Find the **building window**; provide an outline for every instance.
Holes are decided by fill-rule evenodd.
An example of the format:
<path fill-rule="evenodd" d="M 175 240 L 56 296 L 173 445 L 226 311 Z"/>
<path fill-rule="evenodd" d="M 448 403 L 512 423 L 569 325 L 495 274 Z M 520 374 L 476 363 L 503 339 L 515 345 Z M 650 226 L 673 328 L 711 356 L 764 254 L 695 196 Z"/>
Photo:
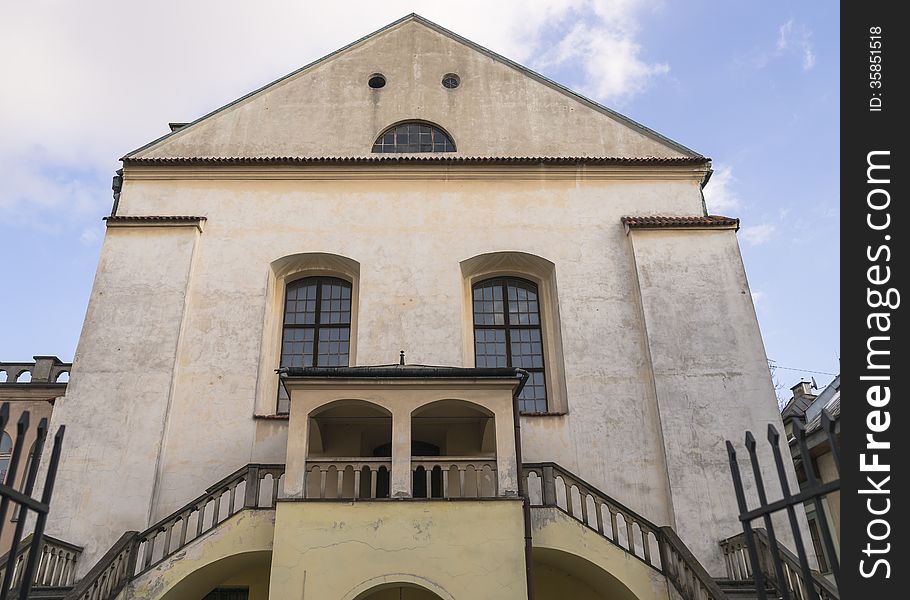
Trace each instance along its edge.
<path fill-rule="evenodd" d="M 5 482 L 10 460 L 13 443 L 9 434 L 4 431 L 0 440 L 0 481 Z"/>
<path fill-rule="evenodd" d="M 478 282 L 472 287 L 475 348 L 475 363 L 477 367 L 518 367 L 530 372 L 530 377 L 519 397 L 519 410 L 524 413 L 543 413 L 547 411 L 547 403 L 543 346 L 537 285 L 527 280 L 515 278 L 496 278 Z"/>
<path fill-rule="evenodd" d="M 348 366 L 349 362 L 351 319 L 351 283 L 342 279 L 331 277 L 310 277 L 290 282 L 286 287 L 284 307 L 283 334 L 280 367 L 325 367 Z M 289 406 L 289 399 L 283 387 L 279 385 L 278 413 L 287 413 Z"/>
<path fill-rule="evenodd" d="M 457 150 L 451 137 L 439 128 L 430 124 L 419 122 L 409 122 L 396 125 L 388 129 L 379 136 L 372 147 L 372 153 L 410 153 L 433 152 L 453 152 Z"/>

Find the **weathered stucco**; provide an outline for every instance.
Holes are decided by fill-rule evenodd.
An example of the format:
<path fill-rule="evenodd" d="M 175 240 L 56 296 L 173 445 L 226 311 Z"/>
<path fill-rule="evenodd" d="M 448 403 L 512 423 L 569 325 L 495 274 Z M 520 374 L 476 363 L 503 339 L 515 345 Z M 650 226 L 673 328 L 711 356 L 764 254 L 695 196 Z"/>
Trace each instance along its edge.
<path fill-rule="evenodd" d="M 710 573 L 719 576 L 724 573 L 723 558 L 716 541 L 741 532 L 725 441 L 736 443 L 751 507 L 757 505 L 751 467 L 742 440 L 749 429 L 762 441 L 770 423 L 783 430 L 752 299 L 735 235 L 732 230 L 711 231 L 697 230 L 631 230 L 629 239 L 633 249 L 644 321 L 670 482 L 673 526 Z M 773 459 L 768 443 L 757 444 L 765 481 L 777 480 Z M 792 489 L 798 489 L 792 462 L 784 461 Z M 780 527 L 779 539 L 792 545 L 789 527 Z M 779 493 L 775 486 L 768 486 L 768 496 Z"/>
<path fill-rule="evenodd" d="M 275 541 L 270 584 L 270 597 L 286 600 L 335 599 L 353 600 L 366 591 L 385 583 L 412 581 L 444 598 L 483 600 L 517 600 L 527 598 L 524 570 L 523 520 L 520 500 L 494 501 L 381 501 L 348 503 L 280 502 L 277 509 Z M 483 532 L 482 543 L 478 543 L 478 532 Z"/>
<path fill-rule="evenodd" d="M 69 427 L 48 533 L 87 548 L 79 567 L 84 572 L 125 529 L 143 530 L 246 462 L 298 463 L 308 449 L 305 414 L 275 419 L 282 300 L 286 281 L 302 274 L 336 275 L 353 282 L 353 365 L 394 364 L 403 349 L 410 364 L 473 366 L 470 283 L 484 274 L 524 276 L 540 284 L 551 415 L 521 417 L 523 460 L 556 462 L 655 523 L 673 525 L 714 574 L 721 574 L 718 541 L 738 530 L 723 441 L 779 421 L 755 316 L 733 231 L 625 231 L 623 215 L 702 216 L 707 163 L 476 163 L 210 164 L 203 162 L 176 165 L 126 162 L 118 216 L 197 215 L 206 221 L 109 223 L 70 386 L 52 419 Z M 139 157 L 365 156 L 381 129 L 404 118 L 435 121 L 453 134 L 461 155 L 674 157 L 684 150 L 414 19 L 409 19 L 139 152 Z M 525 583 L 494 582 L 491 571 L 516 572 L 517 502 L 426 502 L 427 535 L 411 531 L 419 519 L 396 503 L 281 503 L 272 586 L 293 599 L 303 592 L 298 566 L 314 559 L 307 583 L 350 594 L 338 564 L 356 564 L 372 543 L 384 549 L 373 577 L 443 562 L 443 548 L 472 547 L 467 566 L 439 566 L 462 597 L 518 597 Z M 389 81 L 379 92 L 366 87 L 367 76 L 379 70 Z M 449 71 L 461 75 L 461 87 L 447 91 L 438 81 Z M 411 475 L 398 465 L 396 487 L 406 490 Z M 287 479 L 291 496 L 301 493 L 292 473 Z M 497 453 L 510 453 L 497 428 Z M 468 574 L 490 585 L 469 587 Z M 399 430 L 397 455 L 408 454 Z M 552 553 L 546 568 L 560 570 Z"/>
<path fill-rule="evenodd" d="M 490 55 L 478 51 L 417 19 L 409 19 L 362 41 L 333 56 L 280 81 L 194 125 L 188 126 L 161 142 L 135 154 L 141 157 L 309 156 L 353 156 L 369 154 L 374 140 L 388 127 L 400 121 L 418 119 L 437 123 L 453 137 L 459 154 L 471 156 L 683 156 L 689 154 L 607 113 Z M 446 73 L 458 73 L 462 84 L 454 90 L 440 85 Z M 376 91 L 366 84 L 373 73 L 383 73 L 388 83 Z"/>
<path fill-rule="evenodd" d="M 535 565 L 543 566 L 539 579 L 535 570 L 535 579 L 544 598 L 615 598 L 619 600 L 666 600 L 668 593 L 666 579 L 662 574 L 557 508 L 533 508 L 532 513 L 532 534 Z M 553 594 L 564 584 L 580 587 L 576 595 L 569 593 L 570 589 L 563 588 L 563 595 Z"/>

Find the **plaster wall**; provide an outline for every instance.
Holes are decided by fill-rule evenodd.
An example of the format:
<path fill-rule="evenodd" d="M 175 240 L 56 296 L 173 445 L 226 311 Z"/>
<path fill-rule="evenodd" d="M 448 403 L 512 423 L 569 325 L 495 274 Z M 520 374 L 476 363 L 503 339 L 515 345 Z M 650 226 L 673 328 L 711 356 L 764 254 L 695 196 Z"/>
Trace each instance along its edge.
<path fill-rule="evenodd" d="M 378 585 L 406 582 L 417 584 L 443 598 L 486 600 L 524 600 L 527 596 L 525 581 L 523 527 L 521 501 L 381 501 L 348 503 L 326 502 L 278 502 L 269 596 L 286 600 L 332 599 L 353 600 Z M 484 531 L 482 539 L 476 534 Z"/>
<path fill-rule="evenodd" d="M 169 405 L 180 375 L 177 361 L 198 230 L 194 228 L 155 228 L 147 229 L 109 228 L 104 243 L 66 397 L 57 400 L 53 411 L 51 432 L 66 424 L 65 444 L 59 465 L 47 533 L 65 540 L 75 540 L 86 549 L 79 564 L 80 576 L 126 530 L 142 530 L 149 521 Z M 41 483 L 48 461 L 42 461 Z"/>
<path fill-rule="evenodd" d="M 119 600 L 189 600 L 201 598 L 217 586 L 241 586 L 250 588 L 250 600 L 267 600 L 269 596 L 269 577 L 276 515 L 274 510 L 246 510 L 240 512 L 155 567 L 131 581 L 119 596 Z"/>
<path fill-rule="evenodd" d="M 565 582 L 567 574 L 581 583 L 580 598 L 591 597 L 585 588 L 594 588 L 597 592 L 596 598 L 607 597 L 622 600 L 664 600 L 668 598 L 667 582 L 662 574 L 621 549 L 593 530 L 583 525 L 557 508 L 532 508 L 532 535 L 535 564 L 540 563 L 549 567 L 544 569 L 539 580 L 535 572 L 535 577 L 540 589 L 546 593 L 553 588 L 554 580 Z M 542 600 L 561 596 L 542 595 Z"/>
<path fill-rule="evenodd" d="M 629 239 L 633 250 L 649 353 L 653 367 L 653 383 L 657 396 L 670 485 L 674 528 L 711 575 L 723 576 L 723 559 L 717 542 L 741 531 L 725 443 L 728 439 L 736 445 L 751 508 L 757 505 L 752 470 L 743 442 L 746 430 L 754 432 L 766 483 L 778 481 L 769 445 L 765 442 L 768 423 L 783 431 L 757 320 L 735 234 L 732 230 L 708 231 L 676 230 L 632 230 Z M 784 463 L 793 489 L 797 489 L 795 472 L 789 459 Z M 788 525 L 781 527 L 778 538 L 793 547 Z M 778 484 L 765 484 L 771 501 L 779 499 Z"/>
<path fill-rule="evenodd" d="M 703 210 L 697 177 L 650 179 L 598 178 L 581 169 L 571 178 L 550 178 L 548 170 L 507 180 L 451 172 L 440 178 L 414 179 L 234 179 L 170 174 L 132 179 L 128 169 L 119 214 L 205 214 L 205 230 L 156 228 L 109 229 L 76 362 L 78 377 L 55 422 L 67 423 L 77 440 L 64 463 L 56 502 L 62 521 L 53 520 L 51 533 L 87 547 L 87 565 L 126 529 L 140 529 L 173 511 L 215 481 L 248 462 L 285 462 L 288 422 L 252 418 L 275 410 L 277 346 L 281 331 L 263 331 L 276 290 L 269 265 L 285 256 L 313 252 L 341 255 L 360 264 L 356 364 L 396 363 L 399 349 L 406 350 L 408 363 L 471 366 L 471 328 L 466 326 L 461 262 L 489 252 L 525 252 L 552 261 L 559 303 L 563 358 L 548 368 L 565 369 L 568 414 L 522 418 L 524 461 L 556 461 L 656 523 L 670 523 L 671 514 L 662 439 L 631 250 L 619 217 L 626 214 L 698 215 Z"/>
<path fill-rule="evenodd" d="M 376 138 L 389 126 L 404 120 L 422 119 L 440 125 L 454 138 L 459 155 L 532 156 L 681 156 L 687 154 L 607 114 L 550 85 L 419 22 L 410 19 L 275 84 L 194 125 L 189 126 L 135 155 L 144 157 L 339 156 L 368 155 Z M 461 77 L 461 85 L 454 90 L 441 86 L 442 77 L 452 71 Z M 388 80 L 384 88 L 374 90 L 366 84 L 373 73 L 382 73 Z"/>

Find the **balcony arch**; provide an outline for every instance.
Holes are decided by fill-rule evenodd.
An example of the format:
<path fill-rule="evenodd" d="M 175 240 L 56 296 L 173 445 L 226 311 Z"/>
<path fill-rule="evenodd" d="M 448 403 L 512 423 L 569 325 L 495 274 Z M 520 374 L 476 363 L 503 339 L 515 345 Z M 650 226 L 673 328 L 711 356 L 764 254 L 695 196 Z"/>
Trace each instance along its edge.
<path fill-rule="evenodd" d="M 500 251 L 476 255 L 460 262 L 462 277 L 462 292 L 463 356 L 464 364 L 474 366 L 475 360 L 473 298 L 472 290 L 475 284 L 485 280 L 497 278 L 514 278 L 528 280 L 537 286 L 540 304 L 541 333 L 544 355 L 547 407 L 547 414 L 564 414 L 568 412 L 566 382 L 560 319 L 559 300 L 557 290 L 556 265 L 548 259 L 522 251 Z"/>
<path fill-rule="evenodd" d="M 412 591 L 413 598 L 410 598 L 403 593 L 400 595 L 409 600 L 454 600 L 453 596 L 444 589 L 434 582 L 426 578 L 411 574 L 397 573 L 393 575 L 382 576 L 370 579 L 359 584 L 353 588 L 344 596 L 342 600 L 376 600 L 383 597 L 378 594 L 385 591 L 402 589 Z"/>
<path fill-rule="evenodd" d="M 328 499 L 351 498 L 388 498 L 391 467 L 391 452 L 383 452 L 384 448 L 391 449 L 392 435 L 392 414 L 387 408 L 372 402 L 356 399 L 335 400 L 311 410 L 308 416 L 308 433 L 305 481 L 305 497 L 310 498 Z"/>
<path fill-rule="evenodd" d="M 348 359 L 351 365 L 356 364 L 359 302 L 360 263 L 352 258 L 336 254 L 323 252 L 301 252 L 277 258 L 270 263 L 266 279 L 265 300 L 256 398 L 254 412 L 258 415 L 276 415 L 279 383 L 274 371 L 279 365 L 281 354 L 285 293 L 288 283 L 308 277 L 335 277 L 351 283 L 351 305 Z"/>
<path fill-rule="evenodd" d="M 496 415 L 487 408 L 469 401 L 457 399 L 442 399 L 425 404 L 413 410 L 411 416 L 412 454 L 411 458 L 412 480 L 412 496 L 416 498 L 440 498 L 493 497 L 497 495 L 497 482 Z M 435 453 L 426 450 L 435 449 Z"/>

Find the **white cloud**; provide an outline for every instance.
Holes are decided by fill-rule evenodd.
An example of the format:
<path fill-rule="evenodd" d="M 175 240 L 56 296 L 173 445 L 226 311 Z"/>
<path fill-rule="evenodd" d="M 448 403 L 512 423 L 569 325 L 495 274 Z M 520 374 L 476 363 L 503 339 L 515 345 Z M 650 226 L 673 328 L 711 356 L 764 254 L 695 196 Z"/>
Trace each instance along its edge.
<path fill-rule="evenodd" d="M 34 215 L 35 211 L 78 212 L 94 219 L 111 205 L 108 182 L 121 155 L 166 133 L 168 121 L 189 121 L 399 18 L 413 10 L 482 45 L 533 67 L 579 65 L 584 77 L 580 87 L 600 100 L 627 99 L 642 91 L 652 79 L 669 70 L 666 64 L 646 61 L 638 36 L 640 18 L 654 6 L 643 0 L 572 0 L 560 2 L 506 0 L 496 3 L 468 0 L 458 3 L 401 0 L 325 3 L 318 6 L 294 0 L 220 0 L 133 2 L 99 0 L 89 3 L 46 1 L 9 3 L 0 22 L 0 70 L 4 75 L 4 93 L 0 95 L 0 173 L 0 207 L 6 215 Z M 60 177 L 76 171 L 80 176 Z"/>
<path fill-rule="evenodd" d="M 776 232 L 776 228 L 773 224 L 764 223 L 758 225 L 743 227 L 740 231 L 740 238 L 749 245 L 756 246 L 764 244 L 772 239 Z"/>
<path fill-rule="evenodd" d="M 578 3 L 594 13 L 595 18 L 576 21 L 553 47 L 543 52 L 534 66 L 541 69 L 568 63 L 577 63 L 581 65 L 585 76 L 581 91 L 602 101 L 622 103 L 647 89 L 653 79 L 669 72 L 669 65 L 664 62 L 649 62 L 642 58 L 642 48 L 637 39 L 640 19 L 644 11 L 653 9 L 653 4 L 636 0 L 606 0 Z"/>
<path fill-rule="evenodd" d="M 757 308 L 761 304 L 763 304 L 767 297 L 767 295 L 764 291 L 754 290 L 751 293 L 753 303 Z"/>
<path fill-rule="evenodd" d="M 736 181 L 732 167 L 720 164 L 716 164 L 710 180 L 704 189 L 705 201 L 709 214 L 724 214 L 741 206 L 741 202 L 734 188 Z"/>
<path fill-rule="evenodd" d="M 778 52 L 786 54 L 795 53 L 802 57 L 802 66 L 805 71 L 811 70 L 814 66 L 816 62 L 816 57 L 814 53 L 812 31 L 804 25 L 797 24 L 793 18 L 780 26 L 777 47 Z"/>

